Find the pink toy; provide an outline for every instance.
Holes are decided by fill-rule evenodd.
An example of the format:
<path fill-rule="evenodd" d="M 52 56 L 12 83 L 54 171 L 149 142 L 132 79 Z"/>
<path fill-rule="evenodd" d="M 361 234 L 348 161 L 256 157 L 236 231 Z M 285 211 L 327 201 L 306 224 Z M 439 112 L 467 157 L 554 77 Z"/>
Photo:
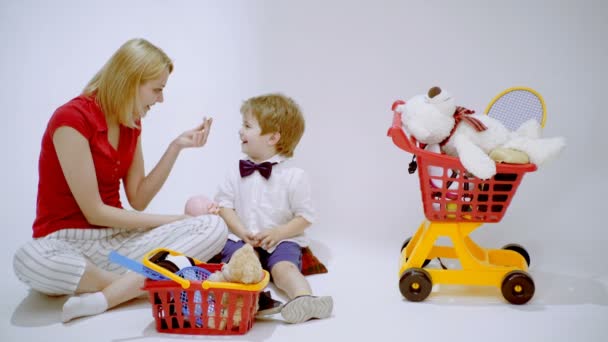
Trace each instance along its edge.
<path fill-rule="evenodd" d="M 198 195 L 192 197 L 187 200 L 185 207 L 185 214 L 191 216 L 196 216 L 212 214 L 219 214 L 219 208 L 217 204 L 213 201 L 207 197 L 203 195 Z"/>

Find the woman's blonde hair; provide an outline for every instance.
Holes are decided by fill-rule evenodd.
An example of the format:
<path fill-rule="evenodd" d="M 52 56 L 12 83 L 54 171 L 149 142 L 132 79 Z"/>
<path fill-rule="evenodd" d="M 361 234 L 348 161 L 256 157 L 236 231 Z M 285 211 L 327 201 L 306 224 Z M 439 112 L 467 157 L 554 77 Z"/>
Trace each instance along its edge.
<path fill-rule="evenodd" d="M 138 98 L 139 87 L 146 82 L 160 77 L 167 68 L 170 74 L 173 70 L 173 62 L 162 50 L 144 39 L 132 39 L 123 44 L 89 82 L 82 93 L 88 95 L 94 95 L 102 110 L 108 118 L 116 118 L 120 124 L 136 129 L 139 118 Z"/>
<path fill-rule="evenodd" d="M 240 110 L 242 114 L 250 111 L 259 123 L 261 130 L 261 134 L 273 133 L 277 132 L 280 133 L 280 138 L 276 146 L 277 153 L 287 157 L 292 157 L 295 149 L 301 138 L 304 132 L 305 127 L 305 123 L 303 115 L 299 107 L 294 100 L 281 94 L 269 94 L 248 99 L 242 105 Z"/>

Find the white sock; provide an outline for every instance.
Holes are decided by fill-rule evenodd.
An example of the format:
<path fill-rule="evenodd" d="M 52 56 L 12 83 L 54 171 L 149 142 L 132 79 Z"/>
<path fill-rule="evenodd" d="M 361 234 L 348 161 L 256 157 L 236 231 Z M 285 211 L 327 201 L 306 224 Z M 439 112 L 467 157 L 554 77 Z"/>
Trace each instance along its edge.
<path fill-rule="evenodd" d="M 62 320 L 64 323 L 78 317 L 89 316 L 99 314 L 106 311 L 108 307 L 107 300 L 102 292 L 96 292 L 94 293 L 84 294 L 80 296 L 73 296 L 67 300 L 63 307 Z"/>

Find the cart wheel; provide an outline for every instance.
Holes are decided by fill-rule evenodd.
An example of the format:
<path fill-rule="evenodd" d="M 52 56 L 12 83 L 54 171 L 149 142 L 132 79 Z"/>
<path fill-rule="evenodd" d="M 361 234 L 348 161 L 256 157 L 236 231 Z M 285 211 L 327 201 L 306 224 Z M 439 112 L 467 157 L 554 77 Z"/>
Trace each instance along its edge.
<path fill-rule="evenodd" d="M 535 291 L 535 286 L 533 280 L 526 272 L 516 270 L 508 273 L 503 280 L 501 290 L 504 298 L 510 303 L 519 305 L 527 303 L 533 296 Z"/>
<path fill-rule="evenodd" d="M 411 240 L 411 237 L 408 237 L 404 242 L 402 245 L 401 250 L 402 251 L 404 250 Z M 426 259 L 425 260 L 423 263 L 422 267 L 426 267 L 430 262 L 432 260 Z M 406 260 L 407 262 L 407 257 Z"/>
<path fill-rule="evenodd" d="M 516 252 L 522 256 L 523 256 L 529 268 L 530 264 L 530 258 L 529 254 L 525 249 L 524 247 L 518 244 L 508 244 L 502 247 L 503 250 L 510 250 Z"/>
<path fill-rule="evenodd" d="M 403 296 L 410 301 L 417 302 L 422 301 L 427 298 L 430 293 L 431 293 L 432 287 L 431 277 L 427 271 L 421 268 L 410 268 L 405 271 L 401 277 L 399 284 L 400 291 Z"/>

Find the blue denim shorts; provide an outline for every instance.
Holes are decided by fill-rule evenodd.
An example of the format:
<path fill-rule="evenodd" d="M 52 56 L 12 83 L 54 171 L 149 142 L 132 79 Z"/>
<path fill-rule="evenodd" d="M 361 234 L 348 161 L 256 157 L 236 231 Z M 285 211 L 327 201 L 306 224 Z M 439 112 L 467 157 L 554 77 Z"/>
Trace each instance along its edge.
<path fill-rule="evenodd" d="M 287 261 L 296 265 L 299 270 L 301 270 L 302 258 L 302 249 L 298 244 L 290 241 L 284 241 L 279 244 L 272 253 L 268 253 L 267 251 L 259 247 L 255 249 L 258 254 L 263 268 L 270 271 L 275 264 L 282 261 Z M 227 241 L 221 253 L 222 263 L 227 263 L 235 251 L 244 246 L 245 242 L 243 241 L 237 241 L 227 240 Z"/>

